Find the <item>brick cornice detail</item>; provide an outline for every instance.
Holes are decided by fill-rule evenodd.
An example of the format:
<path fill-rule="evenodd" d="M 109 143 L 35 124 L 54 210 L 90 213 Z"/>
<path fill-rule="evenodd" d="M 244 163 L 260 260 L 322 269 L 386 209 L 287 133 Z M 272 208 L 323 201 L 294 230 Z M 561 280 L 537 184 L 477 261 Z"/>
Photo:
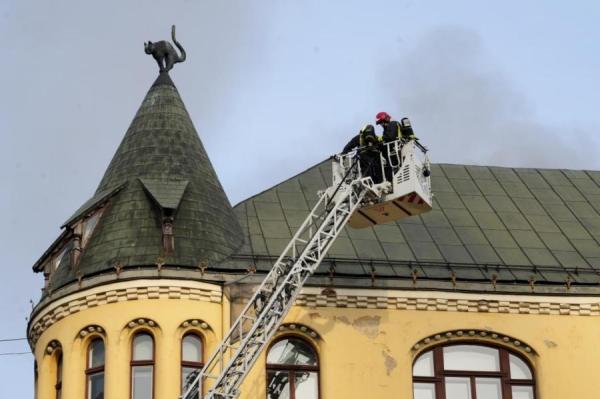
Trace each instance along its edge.
<path fill-rule="evenodd" d="M 466 296 L 461 298 L 459 293 L 456 297 L 445 296 L 441 297 L 436 293 L 432 293 L 428 296 L 413 296 L 394 294 L 392 290 L 389 295 L 368 295 L 367 292 L 344 295 L 338 294 L 334 296 L 321 294 L 315 291 L 301 293 L 296 300 L 295 305 L 314 308 L 319 307 L 401 310 L 434 311 L 519 314 L 546 315 L 589 316 L 600 316 L 600 299 L 592 298 L 557 298 L 554 302 L 547 297 L 499 298 L 474 299 Z"/>
<path fill-rule="evenodd" d="M 222 303 L 220 287 L 203 283 L 185 282 L 174 280 L 157 282 L 154 280 L 147 286 L 144 281 L 111 284 L 79 292 L 50 304 L 39 312 L 31 322 L 28 333 L 29 344 L 33 347 L 43 332 L 60 320 L 72 314 L 88 309 L 112 303 L 141 300 L 164 299 L 179 299 L 206 302 Z"/>

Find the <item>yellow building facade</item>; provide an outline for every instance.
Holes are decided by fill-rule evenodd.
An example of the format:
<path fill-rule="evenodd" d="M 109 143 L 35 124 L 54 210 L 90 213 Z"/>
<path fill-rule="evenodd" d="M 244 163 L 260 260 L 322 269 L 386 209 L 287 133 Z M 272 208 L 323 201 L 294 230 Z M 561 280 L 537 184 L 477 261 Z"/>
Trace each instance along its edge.
<path fill-rule="evenodd" d="M 277 339 L 289 336 L 299 337 L 314 346 L 319 358 L 319 379 L 320 397 L 412 397 L 412 364 L 419 355 L 436 346 L 458 343 L 474 343 L 504 348 L 527 359 L 534 371 L 537 397 L 550 398 L 589 397 L 600 388 L 600 382 L 595 377 L 597 360 L 600 355 L 596 342 L 600 333 L 597 317 L 600 313 L 600 301 L 595 297 L 560 298 L 545 296 L 488 295 L 484 300 L 477 294 L 407 291 L 362 290 L 358 289 L 339 290 L 335 298 L 324 297 L 319 289 L 308 287 L 290 313 Z M 203 359 L 214 350 L 229 324 L 230 304 L 219 285 L 166 279 L 127 281 L 90 289 L 64 298 L 39 315 L 48 324 L 36 342 L 35 356 L 38 366 L 37 396 L 41 398 L 56 397 L 57 357 L 62 354 L 62 398 L 86 397 L 86 362 L 90 343 L 97 339 L 103 340 L 106 346 L 105 377 L 105 398 L 129 398 L 131 386 L 131 349 L 133 336 L 142 331 L 152 334 L 155 346 L 155 396 L 165 398 L 177 398 L 181 388 L 181 348 L 183 336 L 192 332 L 202 338 Z M 266 358 L 262 355 L 242 389 L 244 398 L 266 397 Z"/>
<path fill-rule="evenodd" d="M 241 387 L 241 398 L 296 399 L 373 398 L 452 399 L 539 399 L 594 398 L 599 390 L 600 330 L 600 176 L 599 172 L 500 168 L 456 165 L 435 165 L 432 171 L 434 211 L 396 223 L 359 230 L 348 229 L 341 235 Z M 163 72 L 149 90 L 94 196 L 65 222 L 62 233 L 33 267 L 45 276 L 44 292 L 29 321 L 28 335 L 36 360 L 36 397 L 40 399 L 178 399 L 188 378 L 200 369 L 316 200 L 316 192 L 329 184 L 332 170 L 326 161 L 231 208 L 172 80 Z"/>

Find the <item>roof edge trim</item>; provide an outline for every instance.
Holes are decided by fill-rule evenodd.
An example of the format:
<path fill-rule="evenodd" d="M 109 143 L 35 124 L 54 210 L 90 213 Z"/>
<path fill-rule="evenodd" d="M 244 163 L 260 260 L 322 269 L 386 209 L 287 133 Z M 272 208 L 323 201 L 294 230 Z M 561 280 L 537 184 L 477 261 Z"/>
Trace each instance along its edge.
<path fill-rule="evenodd" d="M 111 190 L 106 190 L 95 195 L 84 203 L 61 227 L 62 228 L 68 227 L 95 208 L 99 207 L 101 205 L 116 194 L 126 186 L 128 182 L 125 182 Z"/>

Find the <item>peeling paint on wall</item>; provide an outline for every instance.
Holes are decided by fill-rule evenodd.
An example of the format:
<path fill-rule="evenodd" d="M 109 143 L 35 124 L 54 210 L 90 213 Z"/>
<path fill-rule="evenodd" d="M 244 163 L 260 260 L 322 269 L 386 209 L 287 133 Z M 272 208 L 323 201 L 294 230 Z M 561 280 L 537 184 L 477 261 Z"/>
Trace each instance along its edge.
<path fill-rule="evenodd" d="M 379 329 L 381 318 L 380 316 L 363 316 L 353 321 L 352 326 L 358 331 L 366 335 L 368 338 L 372 339 L 376 338 L 379 333 Z"/>
<path fill-rule="evenodd" d="M 319 318 L 321 318 L 321 315 L 319 313 L 315 312 L 311 313 L 310 312 L 308 316 L 313 320 Z"/>
<path fill-rule="evenodd" d="M 558 346 L 559 345 L 554 342 L 555 341 L 548 340 L 544 340 L 545 345 L 549 348 L 554 348 Z"/>
<path fill-rule="evenodd" d="M 384 358 L 384 368 L 385 366 L 387 376 L 390 376 L 392 372 L 397 366 L 397 362 L 395 358 L 391 356 L 389 349 L 387 349 L 382 351 L 382 354 Z"/>
<path fill-rule="evenodd" d="M 336 315 L 335 320 L 347 325 L 350 325 L 351 323 L 347 317 L 345 316 L 337 316 Z"/>

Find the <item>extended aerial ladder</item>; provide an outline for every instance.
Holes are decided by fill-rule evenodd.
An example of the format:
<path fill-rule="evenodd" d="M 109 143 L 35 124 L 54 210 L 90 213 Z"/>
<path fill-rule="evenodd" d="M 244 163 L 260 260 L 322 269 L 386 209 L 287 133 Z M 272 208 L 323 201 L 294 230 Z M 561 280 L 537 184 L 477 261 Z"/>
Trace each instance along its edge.
<path fill-rule="evenodd" d="M 431 210 L 432 198 L 429 175 L 430 167 L 425 148 L 416 141 L 403 142 L 399 140 L 384 145 L 381 151 L 377 150 L 379 161 L 375 167 L 381 168 L 382 181 L 374 182 L 372 177 L 363 175 L 359 159 L 364 151 L 373 151 L 373 148 L 364 148 L 333 157 L 333 185 L 319 193 L 319 200 L 295 234 L 221 342 L 199 373 L 188 378 L 185 390 L 180 399 L 198 399 L 205 388 L 209 388 L 204 399 L 237 399 L 240 393 L 239 387 L 267 344 L 274 335 L 310 275 L 315 272 L 331 246 L 347 223 L 357 229 L 404 218 Z"/>

